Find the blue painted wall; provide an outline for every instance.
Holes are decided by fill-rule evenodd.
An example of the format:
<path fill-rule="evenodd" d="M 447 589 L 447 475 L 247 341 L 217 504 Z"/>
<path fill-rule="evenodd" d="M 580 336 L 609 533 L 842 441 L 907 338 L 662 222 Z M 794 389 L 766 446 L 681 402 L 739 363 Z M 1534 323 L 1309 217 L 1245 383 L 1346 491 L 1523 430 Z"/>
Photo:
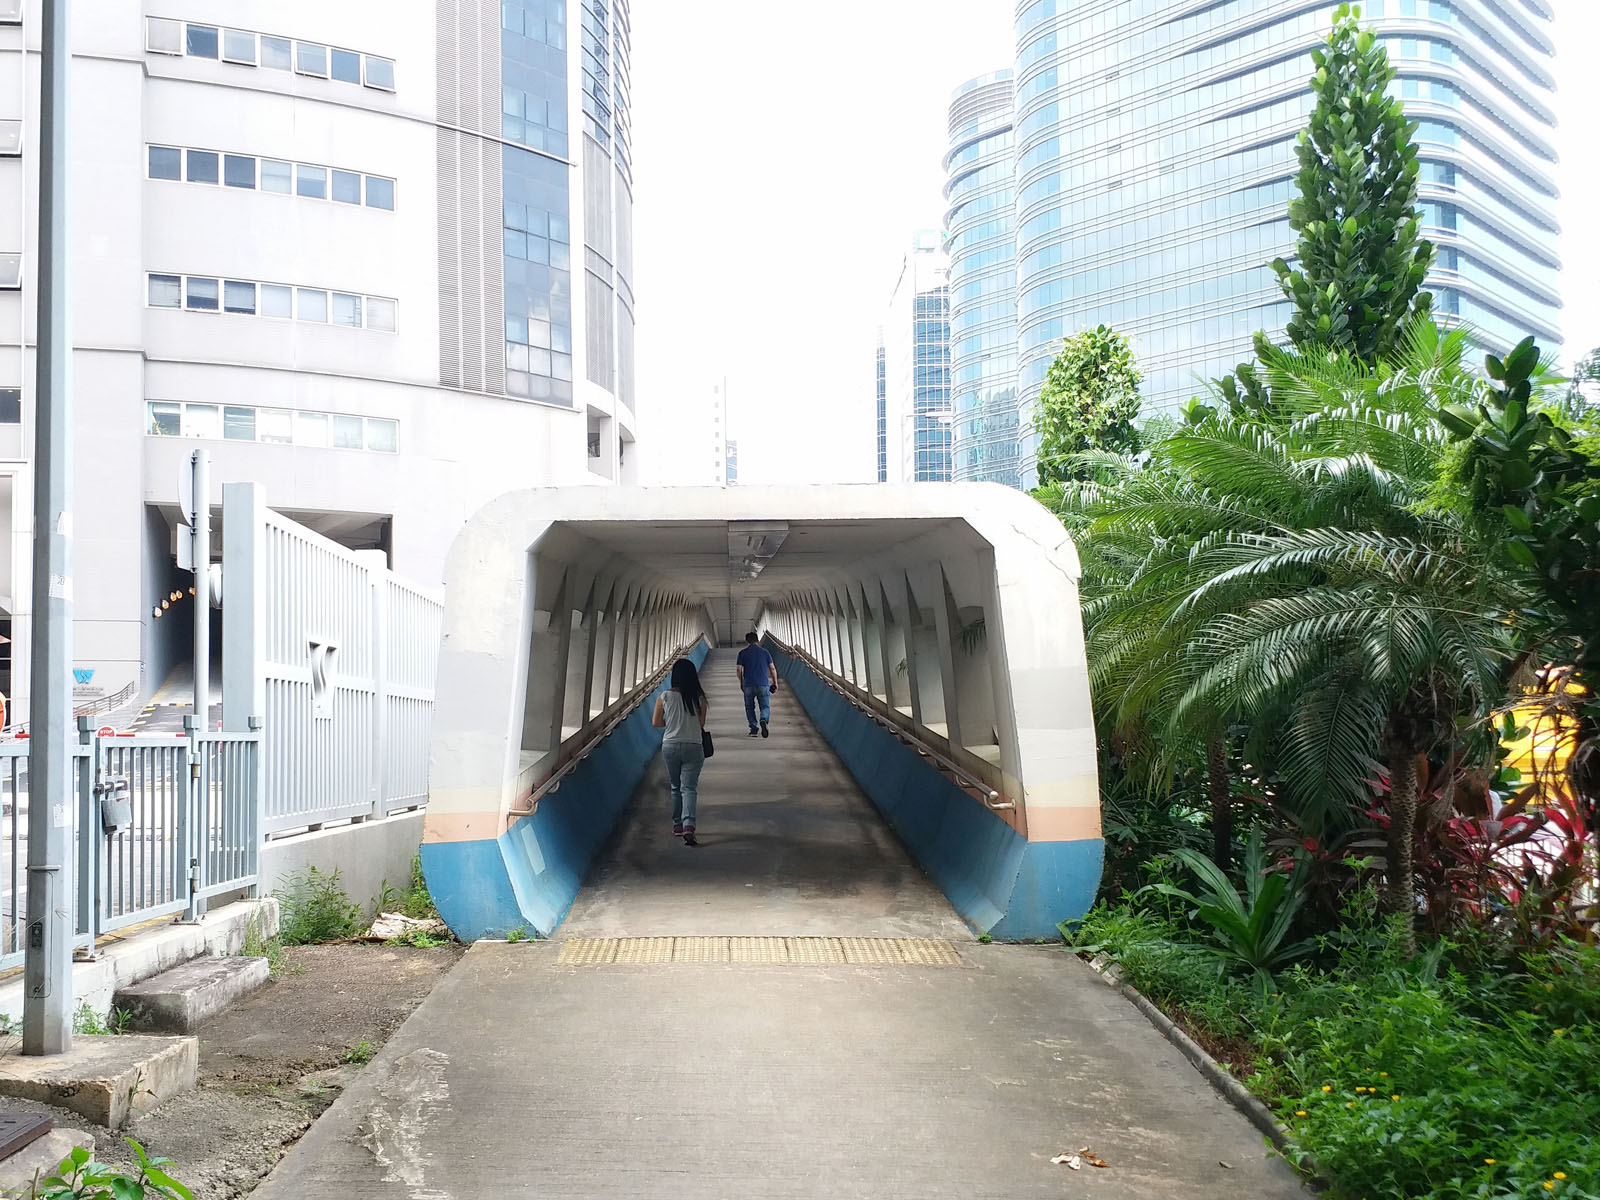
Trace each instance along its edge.
<path fill-rule="evenodd" d="M 597 853 L 605 844 L 660 746 L 660 733 L 650 726 L 655 696 L 667 688 L 665 681 L 549 795 L 542 798 L 535 813 L 518 821 L 500 838 L 454 843 L 424 843 L 421 848 L 423 870 L 438 912 L 458 938 L 467 942 L 519 930 L 548 937 L 565 917 Z M 688 656 L 702 666 L 710 647 L 702 640 Z"/>
<path fill-rule="evenodd" d="M 943 890 L 958 913 L 976 929 L 1002 941 L 1055 937 L 1059 921 L 1082 916 L 1093 904 L 1101 875 L 1103 844 L 1100 839 L 1054 843 L 1029 843 L 987 807 L 954 785 L 912 750 L 827 686 L 802 662 L 767 642 L 780 671 L 818 729 L 927 874 Z"/>

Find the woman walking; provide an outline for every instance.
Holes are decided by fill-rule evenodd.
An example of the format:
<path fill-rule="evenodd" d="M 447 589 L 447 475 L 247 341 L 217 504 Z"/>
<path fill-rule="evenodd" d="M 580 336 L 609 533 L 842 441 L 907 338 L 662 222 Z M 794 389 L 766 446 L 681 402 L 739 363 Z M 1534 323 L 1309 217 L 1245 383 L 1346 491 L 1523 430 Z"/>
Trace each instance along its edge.
<path fill-rule="evenodd" d="M 695 836 L 698 783 L 705 759 L 702 736 L 708 710 L 708 703 L 694 664 L 685 658 L 673 663 L 670 675 L 670 689 L 657 698 L 651 725 L 663 729 L 663 754 L 669 774 L 673 804 L 673 834 L 682 836 L 687 846 L 698 846 Z"/>

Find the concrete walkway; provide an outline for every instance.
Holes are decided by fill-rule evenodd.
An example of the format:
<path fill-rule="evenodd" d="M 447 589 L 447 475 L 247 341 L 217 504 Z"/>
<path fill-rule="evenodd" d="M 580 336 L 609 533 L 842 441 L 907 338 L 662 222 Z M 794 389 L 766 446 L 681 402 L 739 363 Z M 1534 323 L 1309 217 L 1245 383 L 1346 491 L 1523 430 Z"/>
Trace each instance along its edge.
<path fill-rule="evenodd" d="M 961 954 L 958 966 L 733 965 L 563 965 L 560 942 L 476 945 L 257 1192 L 258 1200 L 463 1200 L 475 1196 L 732 1200 L 811 1197 L 1187 1199 L 1284 1198 L 1304 1196 L 1293 1174 L 1129 1003 L 1059 948 L 979 945 L 901 851 L 784 689 L 775 700 L 772 739 L 745 739 L 728 656 L 718 653 L 707 667 L 719 751 L 705 773 L 698 849 L 670 836 L 670 808 L 659 774 L 646 779 L 617 841 L 575 906 L 562 936 L 818 935 L 950 938 Z M 1048 1160 L 1087 1146 L 1111 1166 L 1073 1172 Z"/>
<path fill-rule="evenodd" d="M 909 857 L 783 685 L 772 699 L 771 738 L 748 737 L 732 649 L 712 651 L 702 672 L 716 752 L 701 776 L 697 837 L 701 844 L 693 849 L 671 836 L 671 800 L 665 767 L 659 758 L 653 764 L 610 849 L 602 857 L 560 931 L 561 936 L 752 935 L 832 935 L 968 938 L 972 935 L 942 895 Z"/>

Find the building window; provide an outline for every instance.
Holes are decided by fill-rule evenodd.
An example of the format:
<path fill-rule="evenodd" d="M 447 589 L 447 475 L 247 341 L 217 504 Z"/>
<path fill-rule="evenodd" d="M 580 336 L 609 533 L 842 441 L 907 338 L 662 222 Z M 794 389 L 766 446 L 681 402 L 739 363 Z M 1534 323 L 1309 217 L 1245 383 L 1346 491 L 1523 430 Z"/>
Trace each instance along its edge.
<path fill-rule="evenodd" d="M 0 120 L 0 157 L 19 157 L 22 152 L 23 122 L 19 120 Z"/>
<path fill-rule="evenodd" d="M 230 63 L 255 66 L 257 59 L 257 43 L 255 34 L 247 31 L 228 29 L 223 33 L 223 59 Z"/>
<path fill-rule="evenodd" d="M 362 203 L 362 178 L 360 174 L 336 169 L 331 172 L 331 197 L 335 202 L 356 205 Z"/>
<path fill-rule="evenodd" d="M 260 35 L 260 65 L 264 68 L 286 71 L 291 71 L 293 67 L 293 47 L 290 39 Z"/>
<path fill-rule="evenodd" d="M 253 282 L 229 280 L 224 283 L 224 312 L 247 315 L 256 313 L 256 286 Z"/>
<path fill-rule="evenodd" d="M 0 253 L 0 290 L 16 290 L 21 288 L 22 260 L 22 253 Z"/>
<path fill-rule="evenodd" d="M 0 388 L 0 425 L 10 425 L 21 424 L 21 387 Z"/>
<path fill-rule="evenodd" d="M 22 24 L 23 6 L 22 0 L 0 0 L 0 25 L 18 25 Z"/>
<path fill-rule="evenodd" d="M 330 322 L 341 327 L 393 333 L 396 328 L 396 301 L 391 298 L 253 281 L 152 273 L 147 276 L 148 305 L 154 308 L 186 308 L 194 311 L 297 320 L 326 325 Z M 6 256 L 0 255 L 0 265 Z"/>
<path fill-rule="evenodd" d="M 219 287 L 217 279 L 201 277 L 186 277 L 185 307 L 192 310 L 216 312 L 219 306 Z"/>
<path fill-rule="evenodd" d="M 224 185 L 229 187 L 328 200 L 353 206 L 359 205 L 393 211 L 395 204 L 395 181 L 390 178 L 316 164 L 297 163 L 201 149 L 151 145 L 148 149 L 148 175 L 150 179 Z M 187 155 L 187 173 L 182 169 Z"/>
<path fill-rule="evenodd" d="M 187 173 L 187 181 L 197 183 L 216 184 L 219 180 L 219 156 L 216 152 L 194 150 L 186 151 Z"/>
<path fill-rule="evenodd" d="M 260 314 L 267 317 L 281 319 L 292 319 L 292 288 L 284 285 L 262 284 L 259 289 L 260 297 Z"/>
<path fill-rule="evenodd" d="M 327 47 L 314 43 L 296 42 L 295 71 L 300 74 L 324 77 L 328 76 L 327 55 Z"/>
<path fill-rule="evenodd" d="M 293 164 L 276 160 L 262 159 L 260 165 L 261 190 L 283 194 L 291 194 L 293 190 Z"/>
<path fill-rule="evenodd" d="M 395 187 L 394 180 L 375 176 L 366 176 L 366 206 L 392 211 L 395 206 Z"/>
<path fill-rule="evenodd" d="M 176 147 L 149 146 L 149 177 L 153 179 L 177 181 L 181 180 L 182 151 Z"/>
<path fill-rule="evenodd" d="M 365 69 L 365 86 L 376 89 L 391 91 L 395 91 L 395 73 L 393 60 L 367 55 L 364 57 Z"/>
<path fill-rule="evenodd" d="M 334 324 L 346 327 L 362 328 L 362 297 L 352 294 L 334 293 L 332 311 Z"/>
<path fill-rule="evenodd" d="M 297 186 L 296 191 L 299 196 L 320 199 L 326 198 L 327 190 L 327 172 L 325 168 L 298 163 L 296 170 Z"/>
<path fill-rule="evenodd" d="M 395 60 L 370 54 L 246 30 L 184 22 L 167 18 L 147 17 L 146 47 L 150 53 L 221 60 L 231 64 L 294 72 L 383 91 L 395 91 Z M 20 24 L 21 0 L 0 0 L 0 24 Z M 7 18 L 9 11 L 17 14 L 15 21 Z"/>
<path fill-rule="evenodd" d="M 256 188 L 256 160 L 252 157 L 228 154 L 224 156 L 224 165 L 223 180 L 226 186 L 237 188 L 252 189 Z"/>
<path fill-rule="evenodd" d="M 217 27 L 205 25 L 189 24 L 186 27 L 185 50 L 186 56 L 212 59 L 219 57 L 219 31 Z"/>
<path fill-rule="evenodd" d="M 177 308 L 181 307 L 182 288 L 182 280 L 180 276 L 151 274 L 148 278 L 148 295 L 150 307 Z"/>
<path fill-rule="evenodd" d="M 337 81 L 358 84 L 362 83 L 362 68 L 361 55 L 355 52 L 336 48 L 331 51 L 331 77 Z"/>
<path fill-rule="evenodd" d="M 147 51 L 171 55 L 181 55 L 183 51 L 183 27 L 180 21 L 152 17 L 147 19 Z"/>
<path fill-rule="evenodd" d="M 297 304 L 296 312 L 298 320 L 318 323 L 327 323 L 327 292 L 318 289 L 298 288 L 296 292 Z"/>
<path fill-rule="evenodd" d="M 224 440 L 394 454 L 398 452 L 398 423 L 390 419 L 307 410 L 293 410 L 169 401 L 147 402 L 148 433 L 153 436 Z M 15 394 L 15 402 L 20 422 L 20 389 L 0 389 L 0 424 L 4 424 L 7 391 Z"/>

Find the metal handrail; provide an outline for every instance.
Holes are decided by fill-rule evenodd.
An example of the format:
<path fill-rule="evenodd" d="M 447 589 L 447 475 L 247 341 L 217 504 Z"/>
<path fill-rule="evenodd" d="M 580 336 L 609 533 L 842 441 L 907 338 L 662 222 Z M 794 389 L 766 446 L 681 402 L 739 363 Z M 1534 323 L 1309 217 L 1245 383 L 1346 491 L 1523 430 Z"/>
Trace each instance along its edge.
<path fill-rule="evenodd" d="M 609 717 L 602 716 L 602 723 L 594 734 L 562 759 L 552 773 L 530 792 L 527 808 L 512 808 L 507 811 L 507 818 L 533 815 L 543 797 L 557 791 L 562 783 L 590 753 L 638 709 L 667 675 L 676 661 L 686 656 L 704 637 L 681 646 L 632 693 L 616 702 Z"/>
<path fill-rule="evenodd" d="M 786 643 L 769 632 L 764 635 L 785 652 L 803 661 L 823 683 L 888 732 L 932 762 L 939 771 L 962 789 L 981 801 L 993 811 L 1014 810 L 1018 807 L 1014 799 L 1003 798 L 1002 794 L 972 772 L 956 762 L 899 722 L 878 711 L 874 705 L 866 703 L 856 689 L 844 685 L 835 674 L 807 651 Z"/>

